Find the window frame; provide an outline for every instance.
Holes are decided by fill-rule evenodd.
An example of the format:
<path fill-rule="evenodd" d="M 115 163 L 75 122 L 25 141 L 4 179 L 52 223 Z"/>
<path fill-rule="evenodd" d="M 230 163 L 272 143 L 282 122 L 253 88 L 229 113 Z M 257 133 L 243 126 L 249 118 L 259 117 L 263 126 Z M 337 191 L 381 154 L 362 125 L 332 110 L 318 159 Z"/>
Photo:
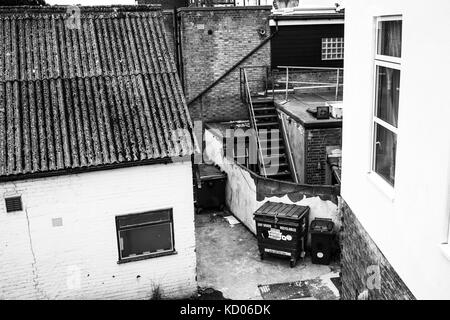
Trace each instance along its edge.
<path fill-rule="evenodd" d="M 378 186 L 393 200 L 393 197 L 395 185 L 395 174 L 394 177 L 394 183 L 393 185 L 381 175 L 375 171 L 376 161 L 376 126 L 377 124 L 396 135 L 398 142 L 399 127 L 397 122 L 397 128 L 377 116 L 378 98 L 378 67 L 383 67 L 398 70 L 400 73 L 400 82 L 402 72 L 401 57 L 395 57 L 378 54 L 379 28 L 379 23 L 385 21 L 403 21 L 402 15 L 376 16 L 374 20 L 375 27 L 373 69 L 373 87 L 372 99 L 371 132 L 370 148 L 371 152 L 370 157 L 370 165 L 369 176 L 372 177 L 372 181 Z M 400 115 L 400 100 L 399 98 L 398 113 Z M 398 144 L 395 149 L 398 150 Z M 397 157 L 397 152 L 395 156 Z M 397 170 L 395 170 L 396 175 Z"/>
<path fill-rule="evenodd" d="M 378 30 L 378 26 L 379 22 L 390 21 L 403 21 L 402 16 L 403 15 L 390 15 L 388 16 L 380 16 L 375 18 L 375 33 L 376 31 L 375 38 L 375 60 L 380 60 L 390 63 L 388 62 L 395 64 L 401 64 L 401 57 L 396 57 L 379 54 L 378 53 L 378 35 L 379 37 Z"/>
<path fill-rule="evenodd" d="M 321 38 L 321 61 L 335 61 L 344 60 L 344 38 L 343 36 L 341 37 L 325 37 Z M 335 55 L 340 57 L 331 58 L 327 58 L 328 55 L 333 55 L 333 53 L 329 53 L 328 50 L 334 48 L 326 46 L 324 50 L 324 44 L 334 43 L 329 41 L 331 39 L 336 39 L 336 48 L 335 46 L 336 51 Z M 338 54 L 338 49 L 340 49 L 340 51 Z M 325 49 L 325 53 L 323 52 Z"/>
<path fill-rule="evenodd" d="M 158 209 L 120 215 L 116 215 L 115 217 L 116 237 L 117 241 L 118 259 L 117 263 L 120 264 L 134 261 L 138 261 L 170 255 L 177 254 L 175 247 L 175 234 L 174 229 L 173 208 L 166 208 L 162 209 Z M 171 232 L 170 233 L 172 248 L 171 250 L 153 253 L 138 255 L 131 257 L 122 257 L 121 251 L 120 238 L 120 231 L 143 227 L 151 225 L 156 225 L 164 223 L 167 223 L 167 220 L 163 221 L 153 222 L 148 222 L 134 225 L 130 227 L 122 228 L 119 227 L 119 219 L 125 217 L 138 216 L 138 215 L 155 213 L 164 211 L 168 211 L 169 215 L 169 219 Z"/>

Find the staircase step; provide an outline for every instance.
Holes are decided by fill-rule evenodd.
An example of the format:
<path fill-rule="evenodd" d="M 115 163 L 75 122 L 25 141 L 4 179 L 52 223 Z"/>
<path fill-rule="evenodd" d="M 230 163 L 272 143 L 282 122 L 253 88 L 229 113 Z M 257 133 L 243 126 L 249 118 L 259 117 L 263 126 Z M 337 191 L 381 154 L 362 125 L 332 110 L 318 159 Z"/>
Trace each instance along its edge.
<path fill-rule="evenodd" d="M 262 114 L 258 115 L 255 115 L 255 119 L 260 119 L 271 118 L 275 118 L 278 116 L 275 114 Z"/>
<path fill-rule="evenodd" d="M 284 153 L 278 153 L 276 154 L 264 155 L 264 158 L 267 159 L 271 159 L 279 157 L 277 158 L 281 159 L 286 158 L 286 154 Z"/>
<path fill-rule="evenodd" d="M 272 140 L 277 141 L 282 140 L 281 135 L 280 133 L 276 134 L 277 133 L 276 129 L 278 128 L 272 128 L 272 130 L 271 131 L 269 127 L 268 129 L 265 128 L 260 129 L 262 130 L 258 130 L 258 134 L 260 138 L 260 140 Z"/>
<path fill-rule="evenodd" d="M 269 157 L 276 158 L 274 157 L 280 154 L 280 150 L 283 151 L 284 147 L 281 147 L 283 148 L 271 149 L 272 148 L 266 149 L 262 148 L 263 155 L 265 152 L 266 156 L 264 157 Z M 268 152 L 273 152 L 273 156 L 272 154 L 267 155 Z"/>
<path fill-rule="evenodd" d="M 283 161 L 284 162 L 280 162 L 278 165 L 279 168 L 283 168 L 285 167 L 289 168 L 289 166 L 287 162 Z M 264 161 L 265 166 L 272 165 L 272 162 L 269 162 L 269 159 L 265 158 Z M 262 168 L 262 163 L 261 166 Z"/>
<path fill-rule="evenodd" d="M 277 126 L 280 124 L 277 122 L 258 122 L 256 123 L 257 127 L 266 127 L 273 126 Z"/>
<path fill-rule="evenodd" d="M 284 144 L 278 144 L 278 146 L 267 146 L 267 144 L 261 148 L 264 150 L 268 150 L 272 151 L 284 149 L 285 148 Z M 263 141 L 270 141 L 268 140 L 262 140 L 260 139 L 261 144 L 263 144 Z"/>
<path fill-rule="evenodd" d="M 254 106 L 254 112 L 267 111 L 274 111 L 272 112 L 276 113 L 276 108 L 272 106 L 266 106 L 263 105 L 259 106 Z"/>
<path fill-rule="evenodd" d="M 273 103 L 273 98 L 257 96 L 253 96 L 255 97 L 252 97 L 252 103 L 255 104 L 262 104 Z"/>
<path fill-rule="evenodd" d="M 282 138 L 280 137 L 276 139 L 272 138 L 261 138 L 258 140 L 262 143 L 273 142 L 278 141 L 279 143 L 278 142 L 279 147 L 282 143 L 279 142 L 282 142 Z"/>

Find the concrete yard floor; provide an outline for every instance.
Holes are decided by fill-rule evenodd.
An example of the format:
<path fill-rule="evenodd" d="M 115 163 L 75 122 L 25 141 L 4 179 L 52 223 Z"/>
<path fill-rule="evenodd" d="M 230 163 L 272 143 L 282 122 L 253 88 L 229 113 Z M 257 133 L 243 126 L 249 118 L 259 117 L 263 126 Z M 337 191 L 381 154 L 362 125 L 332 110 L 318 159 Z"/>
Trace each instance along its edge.
<path fill-rule="evenodd" d="M 313 297 L 307 299 L 339 299 L 339 292 L 331 282 L 330 277 L 336 277 L 339 272 L 339 263 L 333 263 L 329 266 L 312 264 L 308 256 L 303 260 L 299 260 L 295 268 L 290 268 L 288 260 L 271 257 L 267 257 L 261 262 L 256 237 L 241 224 L 231 225 L 223 216 L 229 214 L 222 212 L 198 213 L 195 219 L 196 233 L 197 267 L 197 280 L 200 288 L 211 288 L 221 291 L 225 298 L 234 300 L 241 299 L 246 300 L 263 299 L 257 286 L 272 284 L 308 280 L 309 291 Z"/>

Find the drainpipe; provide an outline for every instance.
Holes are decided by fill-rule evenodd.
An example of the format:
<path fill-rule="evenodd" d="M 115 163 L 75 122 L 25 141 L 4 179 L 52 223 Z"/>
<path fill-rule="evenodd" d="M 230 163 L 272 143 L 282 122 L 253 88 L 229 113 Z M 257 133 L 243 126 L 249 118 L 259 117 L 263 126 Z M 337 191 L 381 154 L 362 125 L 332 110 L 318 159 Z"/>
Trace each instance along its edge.
<path fill-rule="evenodd" d="M 174 27 L 174 38 L 175 40 L 174 47 L 175 54 L 178 73 L 181 83 L 183 91 L 186 94 L 185 88 L 184 69 L 182 50 L 181 41 L 181 17 L 178 16 L 178 8 L 174 8 L 174 19 L 173 23 Z"/>

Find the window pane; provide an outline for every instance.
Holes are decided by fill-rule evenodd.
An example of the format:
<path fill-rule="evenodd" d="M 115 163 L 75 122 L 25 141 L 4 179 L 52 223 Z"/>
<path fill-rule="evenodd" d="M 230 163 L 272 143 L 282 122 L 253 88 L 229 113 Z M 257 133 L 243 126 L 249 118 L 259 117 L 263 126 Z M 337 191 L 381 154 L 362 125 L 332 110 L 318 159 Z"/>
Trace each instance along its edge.
<path fill-rule="evenodd" d="M 375 124 L 375 148 L 374 171 L 384 178 L 386 180 L 393 186 L 395 177 L 395 162 L 396 150 L 397 138 L 396 134 L 390 131 L 379 124 Z"/>
<path fill-rule="evenodd" d="M 402 20 L 396 20 L 394 21 L 380 21 L 378 24 L 378 39 L 377 54 L 395 57 L 401 57 L 401 49 L 402 27 Z"/>
<path fill-rule="evenodd" d="M 344 41 L 343 37 L 338 37 L 340 38 L 322 38 L 322 60 L 330 60 L 343 59 L 344 47 Z"/>
<path fill-rule="evenodd" d="M 398 70 L 385 67 L 377 66 L 377 101 L 376 116 L 381 119 L 396 127 L 397 127 L 398 115 L 399 96 L 400 88 L 400 71 Z"/>
<path fill-rule="evenodd" d="M 123 216 L 118 216 L 118 224 L 120 228 L 147 223 L 155 223 L 165 221 L 170 221 L 170 210 L 163 210 L 161 211 L 156 211 L 145 213 L 135 214 Z"/>
<path fill-rule="evenodd" d="M 121 257 L 124 258 L 130 257 L 134 255 L 140 255 L 160 252 L 173 251 L 172 238 L 172 228 L 171 223 L 165 223 L 138 227 L 131 229 L 118 231 L 121 243 Z"/>

